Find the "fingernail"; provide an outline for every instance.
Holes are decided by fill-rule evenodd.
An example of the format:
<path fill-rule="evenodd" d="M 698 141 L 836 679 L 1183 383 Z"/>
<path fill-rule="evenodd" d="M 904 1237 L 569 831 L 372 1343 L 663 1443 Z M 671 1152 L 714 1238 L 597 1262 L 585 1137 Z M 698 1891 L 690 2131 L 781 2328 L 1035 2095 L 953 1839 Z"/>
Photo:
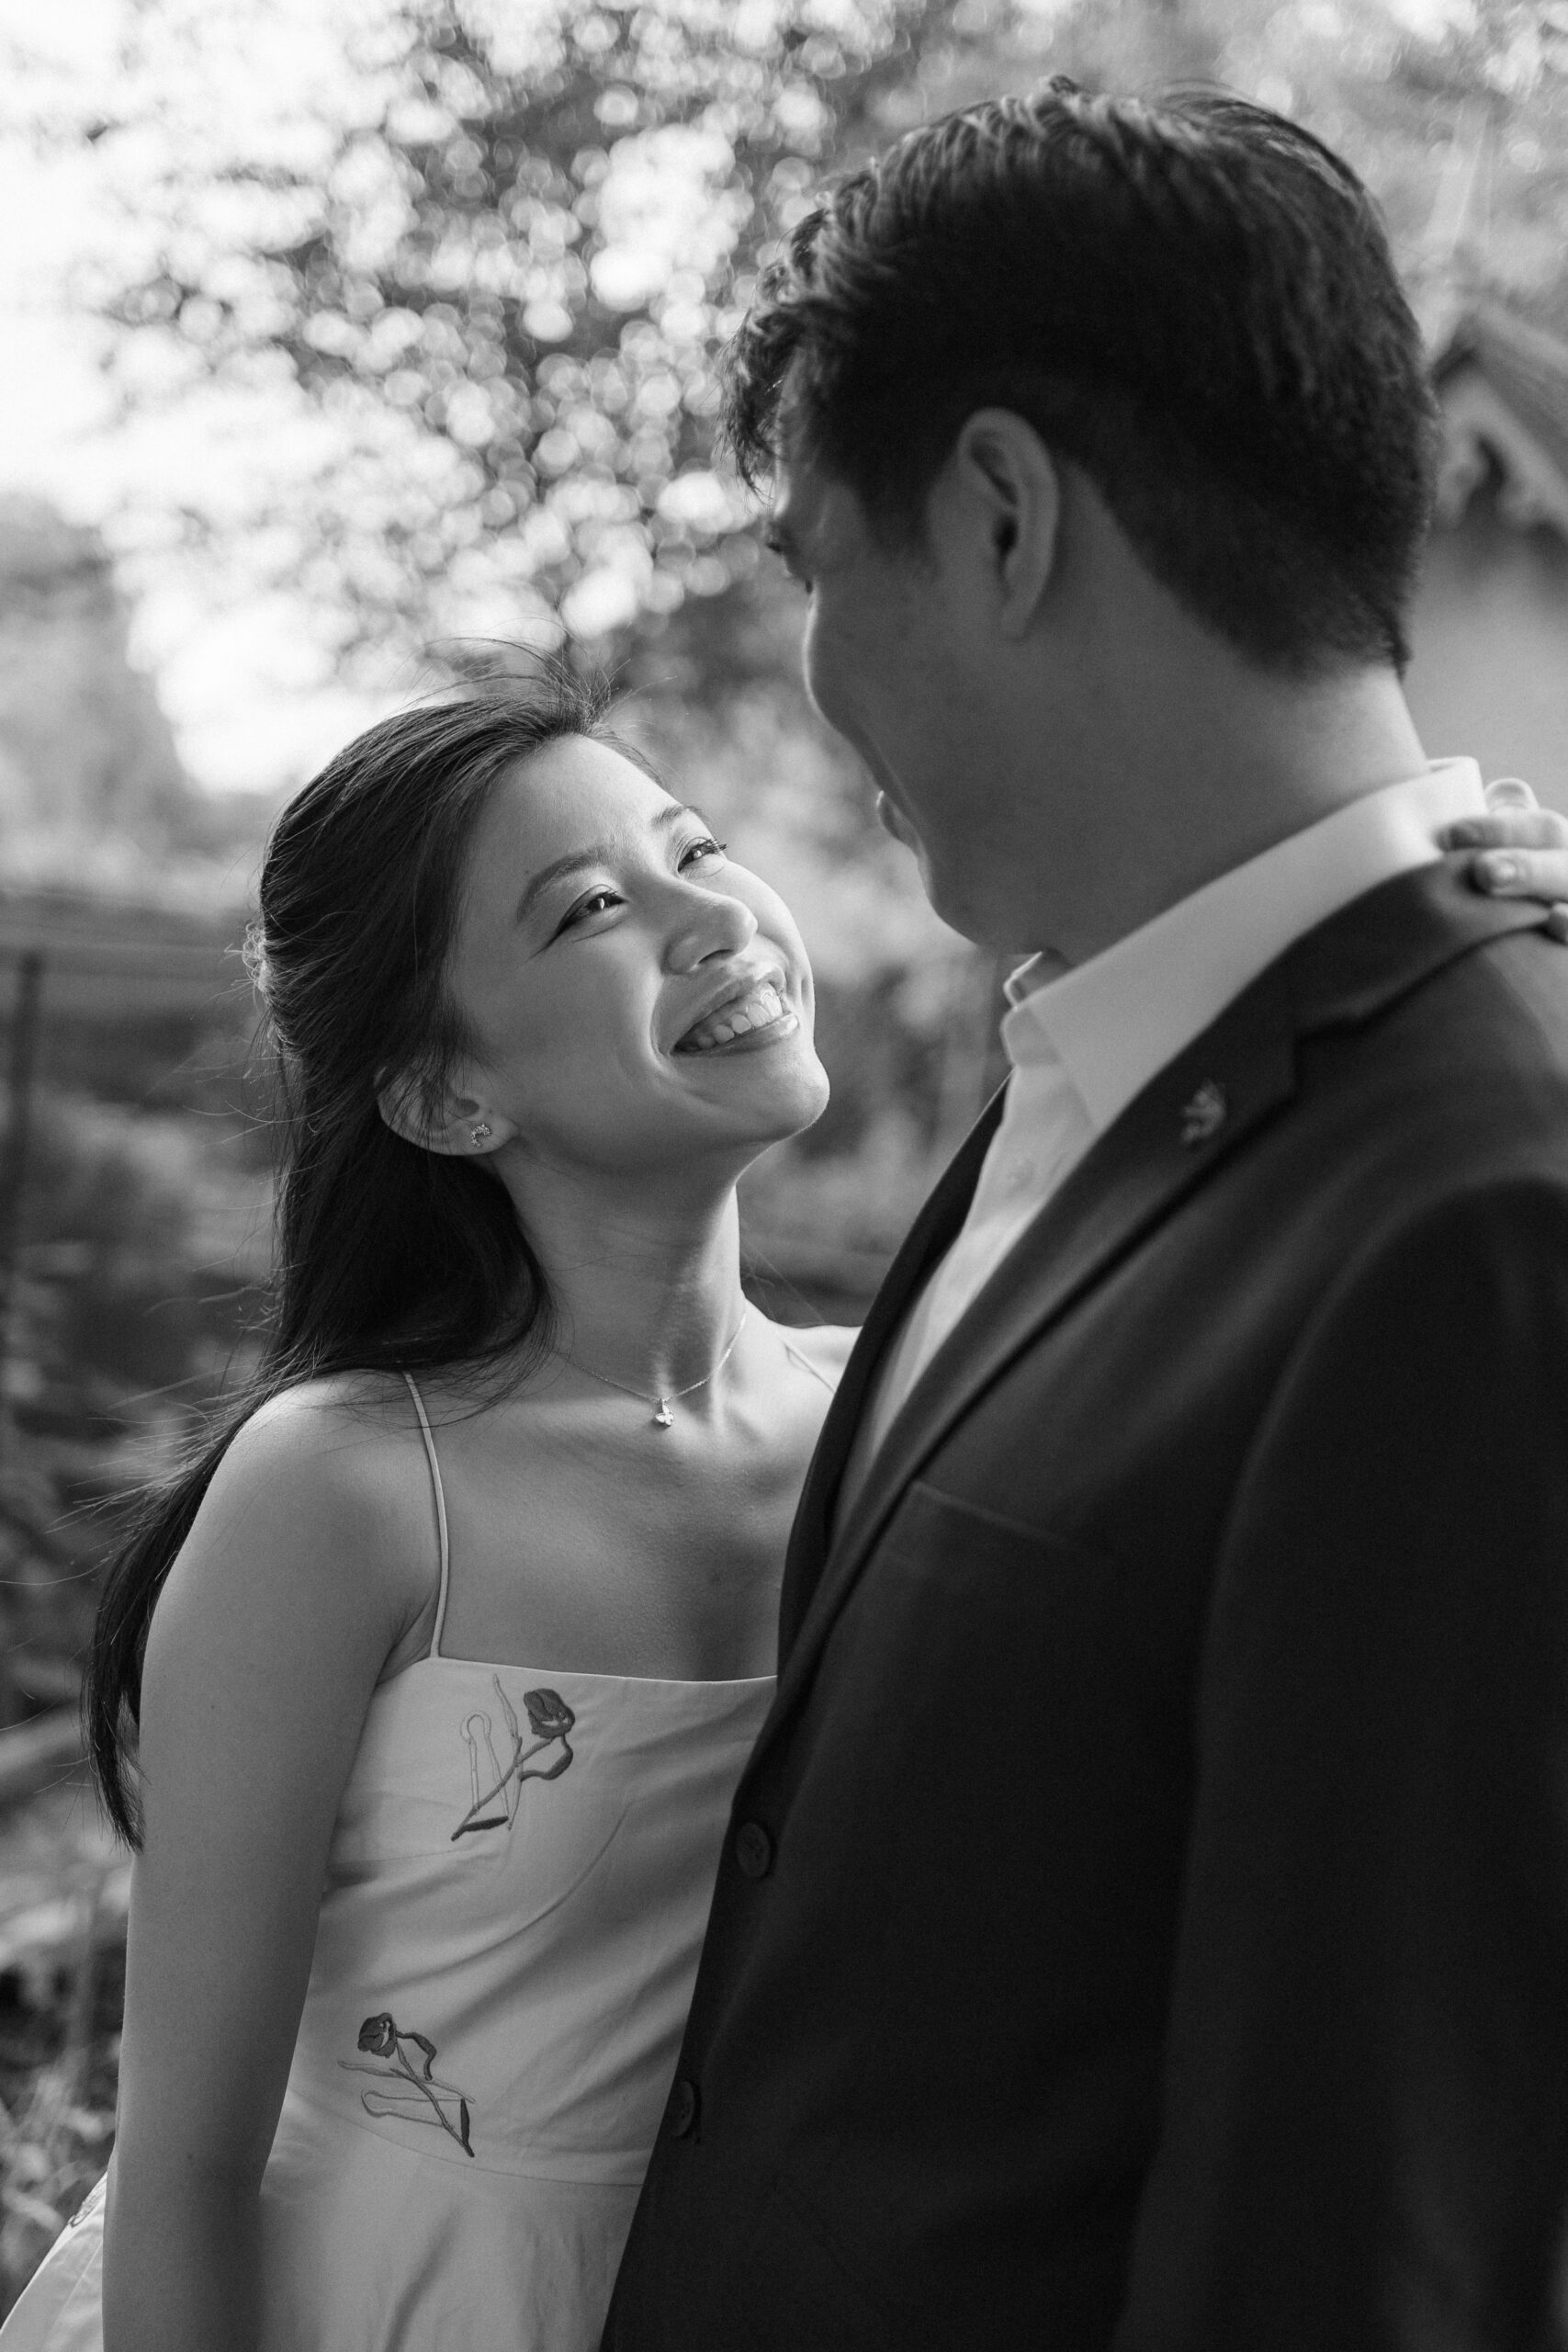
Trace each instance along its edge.
<path fill-rule="evenodd" d="M 1478 860 L 1481 876 L 1486 887 L 1494 888 L 1506 888 L 1518 882 L 1521 877 L 1522 870 L 1517 859 L 1506 854 L 1494 854 Z"/>

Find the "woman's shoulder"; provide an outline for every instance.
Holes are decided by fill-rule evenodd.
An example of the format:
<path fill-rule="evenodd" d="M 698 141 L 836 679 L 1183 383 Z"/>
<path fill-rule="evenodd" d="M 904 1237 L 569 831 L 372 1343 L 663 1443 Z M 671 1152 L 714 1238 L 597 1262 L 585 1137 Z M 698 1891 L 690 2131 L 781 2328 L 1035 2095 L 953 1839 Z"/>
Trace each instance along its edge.
<path fill-rule="evenodd" d="M 197 1645 L 245 1626 L 258 1656 L 306 1635 L 341 1645 L 345 1657 L 364 1654 L 377 1668 L 434 1590 L 437 1569 L 427 1469 L 408 1388 L 389 1383 L 355 1376 L 302 1383 L 267 1398 L 243 1422 L 223 1452 L 171 1570 L 154 1623 L 166 1640 L 198 1634 Z"/>
<path fill-rule="evenodd" d="M 283 1463 L 327 1480 L 354 1477 L 391 1445 L 403 1449 L 418 1430 L 409 1387 L 400 1375 L 348 1371 L 291 1385 L 266 1397 L 239 1427 L 224 1458 L 240 1475 L 252 1476 Z"/>
<path fill-rule="evenodd" d="M 257 1514 L 305 1531 L 327 1544 L 348 1536 L 382 1543 L 412 1519 L 423 1524 L 427 1473 L 409 1387 L 399 1376 L 350 1372 L 293 1385 L 267 1398 L 242 1423 L 221 1458 L 209 1491 L 207 1518 Z"/>
<path fill-rule="evenodd" d="M 805 1328 L 778 1326 L 786 1347 L 801 1356 L 830 1385 L 836 1386 L 859 1334 L 859 1327 L 826 1324 Z"/>

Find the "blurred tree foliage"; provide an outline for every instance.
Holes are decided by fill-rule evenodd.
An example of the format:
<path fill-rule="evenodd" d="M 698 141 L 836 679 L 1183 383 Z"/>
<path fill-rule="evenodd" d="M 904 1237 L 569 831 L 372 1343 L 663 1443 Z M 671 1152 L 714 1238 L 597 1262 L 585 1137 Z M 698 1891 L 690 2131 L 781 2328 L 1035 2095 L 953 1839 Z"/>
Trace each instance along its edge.
<path fill-rule="evenodd" d="M 1301 116 L 1350 152 L 1384 199 L 1404 254 L 1418 272 L 1442 234 L 1444 159 L 1480 158 L 1496 274 L 1540 294 L 1559 273 L 1568 214 L 1564 0 L 395 0 L 327 9 L 341 36 L 343 74 L 329 87 L 289 90 L 288 120 L 201 121 L 202 61 L 243 60 L 243 20 L 181 0 L 141 0 L 124 77 L 124 115 L 92 127 L 138 229 L 96 291 L 118 330 L 118 367 L 131 398 L 180 399 L 199 378 L 244 398 L 288 384 L 332 422 L 308 510 L 273 515 L 277 566 L 330 606 L 345 641 L 459 632 L 612 641 L 748 577 L 757 562 L 749 504 L 713 458 L 718 358 L 764 267 L 829 173 L 942 107 L 1057 70 L 1122 88 L 1220 78 Z"/>
<path fill-rule="evenodd" d="M 163 1109 L 58 1087 L 43 1088 L 33 1111 L 17 1266 L 0 1355 L 0 1724 L 64 1695 L 51 1665 L 79 1657 L 92 1620 L 93 1570 L 142 1482 L 166 1466 L 170 1449 L 189 1437 L 249 1350 L 267 1261 L 270 1189 L 252 1130 L 215 1103 L 220 1078 L 201 1071 L 176 1109 L 166 1083 Z M 220 1084 L 231 1092 L 241 1080 L 232 1058 Z"/>
<path fill-rule="evenodd" d="M 22 1240 L 0 1364 L 0 1725 L 64 1695 L 60 1666 L 79 1657 L 89 1630 L 96 1589 L 91 1572 L 142 1480 L 155 1474 L 221 1389 L 260 1296 L 267 1208 L 265 1179 L 243 1169 L 239 1138 L 185 1111 L 155 1112 L 51 1088 L 36 1104 L 21 1221 Z"/>
<path fill-rule="evenodd" d="M 170 146 L 152 200 L 170 228 L 142 277 L 105 289 L 126 381 L 186 382 L 181 357 L 239 385 L 283 369 L 331 414 L 353 457 L 324 478 L 306 561 L 313 576 L 373 627 L 395 616 L 414 632 L 494 616 L 501 632 L 552 636 L 558 611 L 576 636 L 597 639 L 726 585 L 755 562 L 748 503 L 712 466 L 717 358 L 776 243 L 806 209 L 819 175 L 844 153 L 879 143 L 908 116 L 911 78 L 991 51 L 988 13 L 945 0 L 668 1 L 661 6 L 507 7 L 501 0 L 390 0 L 378 21 L 346 37 L 360 103 L 334 113 L 292 168 L 264 134 L 251 152 L 187 163 Z M 149 195 L 137 153 L 138 203 Z"/>

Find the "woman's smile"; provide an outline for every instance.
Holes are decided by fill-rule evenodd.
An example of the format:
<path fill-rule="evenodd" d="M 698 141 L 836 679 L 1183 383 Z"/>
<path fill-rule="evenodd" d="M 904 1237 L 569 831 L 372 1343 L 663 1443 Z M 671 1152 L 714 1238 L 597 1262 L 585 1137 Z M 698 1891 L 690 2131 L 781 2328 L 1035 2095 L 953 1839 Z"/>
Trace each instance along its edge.
<path fill-rule="evenodd" d="M 710 1055 L 729 1050 L 749 1051 L 778 1042 L 800 1030 L 800 1020 L 789 1005 L 784 974 L 775 967 L 765 972 L 736 975 L 716 1004 L 705 1012 L 682 1033 L 671 1050 L 682 1055 Z"/>
<path fill-rule="evenodd" d="M 779 1044 L 800 1030 L 799 1018 L 769 990 L 747 1000 L 728 1019 L 734 1025 L 705 1024 L 703 1033 L 677 1046 L 676 1052 L 705 1055 L 753 1051 Z"/>

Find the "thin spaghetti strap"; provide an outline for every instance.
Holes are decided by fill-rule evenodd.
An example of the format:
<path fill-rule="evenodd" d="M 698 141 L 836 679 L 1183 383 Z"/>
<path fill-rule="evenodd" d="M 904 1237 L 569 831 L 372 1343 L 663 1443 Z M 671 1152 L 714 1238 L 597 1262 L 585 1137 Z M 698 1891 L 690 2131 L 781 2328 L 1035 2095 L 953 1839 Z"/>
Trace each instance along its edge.
<path fill-rule="evenodd" d="M 404 1376 L 419 1422 L 430 1474 L 437 1525 L 439 1557 L 439 1589 L 434 1632 L 427 1657 L 438 1657 L 447 1605 L 449 1583 L 449 1539 L 443 1485 L 433 1433 L 419 1388 L 412 1376 L 405 1373 Z"/>
<path fill-rule="evenodd" d="M 783 1341 L 786 1354 L 801 1368 L 808 1372 L 829 1389 L 829 1394 L 836 1394 L 836 1384 L 826 1375 L 818 1365 L 791 1343 L 787 1337 L 784 1337 Z"/>

